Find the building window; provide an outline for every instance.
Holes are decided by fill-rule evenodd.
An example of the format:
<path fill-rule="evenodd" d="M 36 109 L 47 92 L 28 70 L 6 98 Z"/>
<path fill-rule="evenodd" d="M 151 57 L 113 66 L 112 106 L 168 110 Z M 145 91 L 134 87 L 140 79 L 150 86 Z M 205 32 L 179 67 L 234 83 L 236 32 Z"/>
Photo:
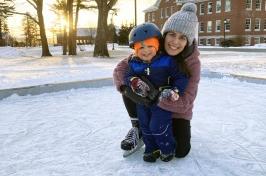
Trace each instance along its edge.
<path fill-rule="evenodd" d="M 256 5 L 256 10 L 259 11 L 261 10 L 261 0 L 256 0 L 255 7 Z"/>
<path fill-rule="evenodd" d="M 199 44 L 200 45 L 205 45 L 205 39 L 200 39 Z"/>
<path fill-rule="evenodd" d="M 159 9 L 161 10 L 160 13 L 160 18 L 163 19 L 164 18 L 163 15 L 164 9 L 163 8 Z"/>
<path fill-rule="evenodd" d="M 252 0 L 246 0 L 246 10 L 252 10 Z"/>
<path fill-rule="evenodd" d="M 251 40 L 249 36 L 245 38 L 245 45 L 251 45 Z"/>
<path fill-rule="evenodd" d="M 218 46 L 221 44 L 221 39 L 217 38 L 216 40 L 215 38 L 215 45 Z"/>
<path fill-rule="evenodd" d="M 260 31 L 260 20 L 261 22 L 260 18 L 256 18 L 255 21 L 255 26 L 254 27 L 255 31 Z"/>
<path fill-rule="evenodd" d="M 220 32 L 221 30 L 221 20 L 216 20 L 216 32 Z"/>
<path fill-rule="evenodd" d="M 204 15 L 204 8 L 205 10 L 204 5 L 202 2 L 200 5 L 200 15 Z"/>
<path fill-rule="evenodd" d="M 151 20 L 151 15 L 152 14 L 148 13 L 148 17 L 147 18 L 149 19 L 147 19 L 149 23 Z"/>
<path fill-rule="evenodd" d="M 255 44 L 259 44 L 260 42 L 260 37 L 254 37 L 254 42 Z"/>
<path fill-rule="evenodd" d="M 227 12 L 231 11 L 231 0 L 226 0 L 225 3 L 225 12 Z"/>
<path fill-rule="evenodd" d="M 226 21 L 224 25 L 225 25 L 225 30 L 226 32 L 230 32 L 230 19 L 226 19 Z"/>
<path fill-rule="evenodd" d="M 250 18 L 246 18 L 245 21 L 245 31 L 250 31 L 251 29 L 251 19 Z"/>
<path fill-rule="evenodd" d="M 264 31 L 266 31 L 266 17 L 264 20 Z"/>
<path fill-rule="evenodd" d="M 206 44 L 206 45 L 210 46 L 211 44 L 211 39 L 207 39 Z"/>
<path fill-rule="evenodd" d="M 264 37 L 263 42 L 264 43 L 266 43 L 266 37 Z"/>
<path fill-rule="evenodd" d="M 175 13 L 175 9 L 174 6 L 171 6 L 171 14 Z"/>
<path fill-rule="evenodd" d="M 212 21 L 208 21 L 207 24 L 207 32 L 212 32 Z"/>
<path fill-rule="evenodd" d="M 220 13 L 221 11 L 221 0 L 217 0 L 216 3 L 216 13 Z"/>
<path fill-rule="evenodd" d="M 155 14 L 156 13 L 152 12 L 152 22 L 156 21 L 155 20 Z"/>
<path fill-rule="evenodd" d="M 166 7 L 165 12 L 165 18 L 168 18 L 169 16 L 169 7 Z"/>
<path fill-rule="evenodd" d="M 202 22 L 200 22 L 200 31 L 199 32 L 203 33 L 204 31 L 204 23 Z"/>
<path fill-rule="evenodd" d="M 208 14 L 212 14 L 212 2 L 208 2 Z"/>

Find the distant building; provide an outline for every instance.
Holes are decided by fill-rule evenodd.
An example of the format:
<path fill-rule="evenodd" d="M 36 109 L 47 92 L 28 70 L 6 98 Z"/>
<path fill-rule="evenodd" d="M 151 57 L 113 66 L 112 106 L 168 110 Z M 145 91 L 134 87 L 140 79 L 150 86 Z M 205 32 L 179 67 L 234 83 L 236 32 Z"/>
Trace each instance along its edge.
<path fill-rule="evenodd" d="M 189 2 L 187 1 L 196 3 L 197 7 L 197 14 L 199 21 L 199 28 L 198 26 L 199 34 L 198 39 L 199 45 L 220 45 L 221 41 L 231 39 L 235 39 L 240 38 L 244 39 L 244 45 L 252 45 L 260 43 L 266 43 L 266 0 L 193 0 L 157 0 L 154 5 L 145 10 L 145 21 L 156 23 L 160 29 L 164 23 L 170 15 L 181 9 L 183 3 Z"/>
<path fill-rule="evenodd" d="M 96 30 L 98 29 L 94 28 L 78 28 L 77 31 L 77 39 L 76 37 L 77 44 L 90 44 L 94 43 L 94 40 L 96 36 L 97 31 Z M 63 42 L 63 35 L 64 34 L 60 33 L 58 34 L 57 35 L 57 45 L 61 45 L 63 44 L 62 40 Z"/>

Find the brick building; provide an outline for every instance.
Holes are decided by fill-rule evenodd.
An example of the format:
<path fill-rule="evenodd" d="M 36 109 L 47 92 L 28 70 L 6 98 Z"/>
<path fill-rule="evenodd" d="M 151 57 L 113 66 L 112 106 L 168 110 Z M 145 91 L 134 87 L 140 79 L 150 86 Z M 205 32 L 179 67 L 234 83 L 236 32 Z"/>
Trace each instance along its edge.
<path fill-rule="evenodd" d="M 266 0 L 193 0 L 157 0 L 154 5 L 145 10 L 145 21 L 152 22 L 156 24 L 161 28 L 169 16 L 179 10 L 184 3 L 189 1 L 196 3 L 197 7 L 197 14 L 199 21 L 199 34 L 198 39 L 199 45 L 220 45 L 221 41 L 226 40 L 242 40 L 244 45 L 252 45 L 260 43 L 266 43 Z"/>

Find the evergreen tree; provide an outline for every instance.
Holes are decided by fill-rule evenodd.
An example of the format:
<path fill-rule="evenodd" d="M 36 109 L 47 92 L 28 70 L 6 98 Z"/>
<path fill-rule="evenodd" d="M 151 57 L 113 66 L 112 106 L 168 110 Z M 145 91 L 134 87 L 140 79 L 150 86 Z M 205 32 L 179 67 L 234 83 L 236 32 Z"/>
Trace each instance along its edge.
<path fill-rule="evenodd" d="M 8 24 L 5 22 L 6 18 L 7 18 L 12 15 L 11 11 L 14 11 L 14 5 L 13 0 L 4 0 L 6 1 L 1 1 L 0 4 L 0 46 L 3 46 L 4 44 L 2 32 L 4 31 L 4 26 Z"/>
<path fill-rule="evenodd" d="M 132 24 L 128 25 L 130 26 L 126 25 L 122 25 L 119 31 L 118 37 L 118 41 L 119 45 L 128 45 L 128 37 L 131 30 L 133 29 L 134 25 Z"/>
<path fill-rule="evenodd" d="M 36 46 L 39 44 L 38 41 L 39 37 L 40 39 L 39 30 L 38 24 L 35 23 L 32 19 L 27 16 L 26 15 L 23 19 L 23 23 L 22 24 L 25 37 L 25 40 L 26 46 L 33 47 L 31 46 Z"/>

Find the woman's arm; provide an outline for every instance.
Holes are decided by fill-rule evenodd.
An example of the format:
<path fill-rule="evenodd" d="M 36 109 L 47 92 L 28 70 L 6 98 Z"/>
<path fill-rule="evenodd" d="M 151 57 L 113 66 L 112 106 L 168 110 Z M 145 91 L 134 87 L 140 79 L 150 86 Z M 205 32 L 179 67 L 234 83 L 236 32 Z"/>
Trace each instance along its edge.
<path fill-rule="evenodd" d="M 129 56 L 129 57 L 122 60 L 118 63 L 113 72 L 113 77 L 114 83 L 116 87 L 116 88 L 120 93 L 121 91 L 121 86 L 124 85 L 125 85 L 124 79 L 125 75 L 128 70 L 128 61 L 131 57 L 132 55 Z"/>
<path fill-rule="evenodd" d="M 191 75 L 189 79 L 188 84 L 183 95 L 179 97 L 178 101 L 172 101 L 164 99 L 161 101 L 159 101 L 158 106 L 166 110 L 176 113 L 185 113 L 188 109 L 192 107 L 197 94 L 198 86 L 200 79 L 200 62 L 198 58 L 198 57 L 194 58 L 193 57 L 193 62 L 187 64 L 188 68 L 190 71 Z"/>

